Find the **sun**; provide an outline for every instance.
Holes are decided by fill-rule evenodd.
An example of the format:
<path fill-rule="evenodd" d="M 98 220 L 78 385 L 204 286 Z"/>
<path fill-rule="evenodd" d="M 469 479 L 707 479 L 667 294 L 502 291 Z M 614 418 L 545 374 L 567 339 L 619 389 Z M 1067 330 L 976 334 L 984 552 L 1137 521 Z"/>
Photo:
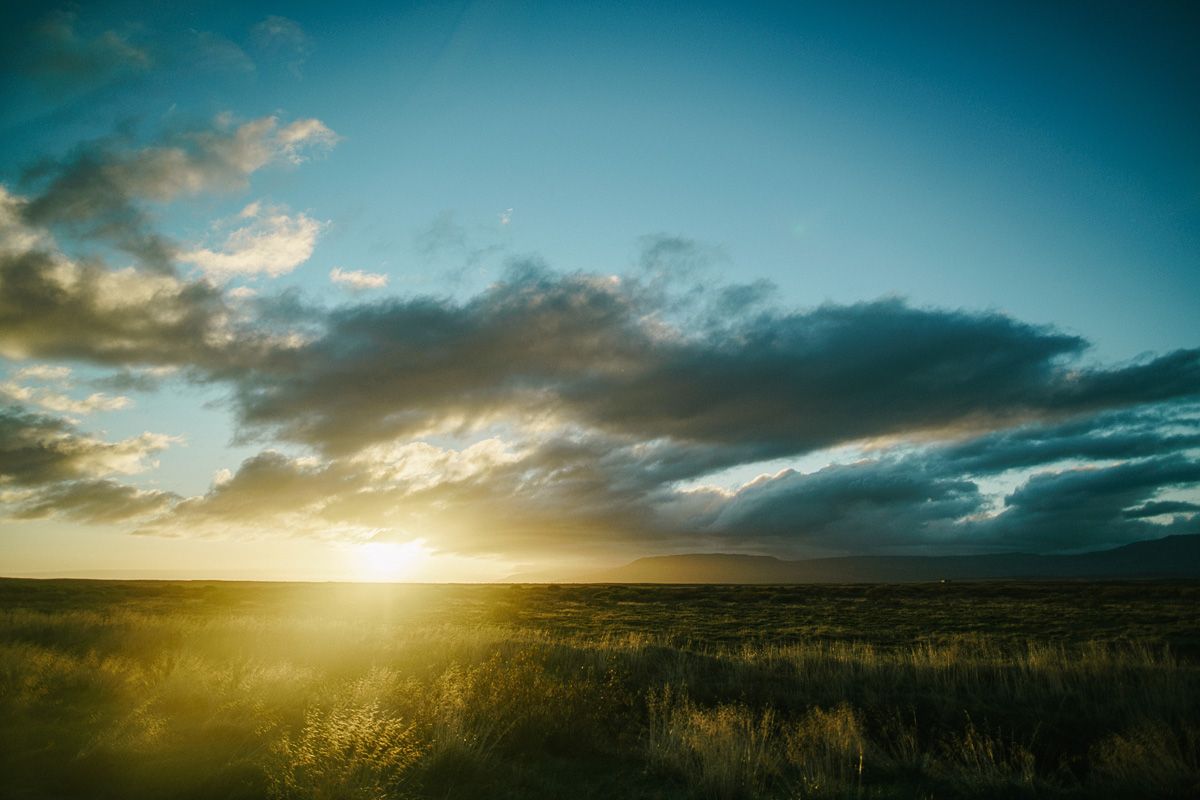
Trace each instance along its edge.
<path fill-rule="evenodd" d="M 369 542 L 355 545 L 352 552 L 354 570 L 357 580 L 378 582 L 412 580 L 416 577 L 429 558 L 431 552 L 425 547 L 423 539 L 415 539 L 408 542 Z"/>

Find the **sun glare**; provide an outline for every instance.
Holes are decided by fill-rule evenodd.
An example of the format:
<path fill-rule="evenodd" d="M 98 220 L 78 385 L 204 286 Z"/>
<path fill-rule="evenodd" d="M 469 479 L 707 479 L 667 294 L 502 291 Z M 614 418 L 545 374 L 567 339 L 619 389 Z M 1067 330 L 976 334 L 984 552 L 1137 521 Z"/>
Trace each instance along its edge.
<path fill-rule="evenodd" d="M 356 545 L 353 552 L 354 571 L 357 580 L 379 582 L 412 580 L 417 578 L 422 568 L 428 561 L 431 552 L 425 547 L 422 539 L 417 539 L 407 542 L 372 542 Z"/>

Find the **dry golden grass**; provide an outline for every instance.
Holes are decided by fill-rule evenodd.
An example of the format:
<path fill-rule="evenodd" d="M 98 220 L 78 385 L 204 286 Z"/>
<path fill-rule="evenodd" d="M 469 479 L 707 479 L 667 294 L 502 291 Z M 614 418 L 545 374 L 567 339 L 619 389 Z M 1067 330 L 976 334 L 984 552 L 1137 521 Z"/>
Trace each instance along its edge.
<path fill-rule="evenodd" d="M 507 588 L 451 587 L 414 589 L 313 587 L 283 603 L 270 599 L 283 589 L 224 587 L 205 592 L 167 588 L 147 599 L 137 587 L 110 586 L 98 600 L 95 585 L 23 584 L 0 614 L 0 797 L 263 797 L 296 798 L 489 797 L 1194 797 L 1200 789 L 1200 668 L 1193 656 L 1180 656 L 1150 627 L 1143 639 L 1062 641 L 1031 626 L 1026 637 L 959 632 L 902 644 L 887 636 L 838 639 L 773 637 L 766 623 L 780 600 L 773 594 L 742 593 L 743 610 L 723 635 L 685 639 L 646 607 L 639 628 L 598 619 L 592 629 L 551 623 L 558 603 L 579 601 L 571 589 L 545 590 L 514 615 Z"/>

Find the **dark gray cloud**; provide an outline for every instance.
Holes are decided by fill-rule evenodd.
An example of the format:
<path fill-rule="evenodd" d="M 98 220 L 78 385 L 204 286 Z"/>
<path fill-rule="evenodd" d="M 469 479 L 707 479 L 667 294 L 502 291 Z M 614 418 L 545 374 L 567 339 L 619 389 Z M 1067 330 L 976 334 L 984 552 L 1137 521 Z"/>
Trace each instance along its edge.
<path fill-rule="evenodd" d="M 1005 510 L 985 527 L 985 533 L 998 541 L 1013 545 L 1050 549 L 1091 548 L 1128 542 L 1133 539 L 1165 535 L 1164 526 L 1144 522 L 1146 503 L 1163 490 L 1194 486 L 1200 482 L 1200 461 L 1181 454 L 1171 455 L 1095 468 L 1083 468 L 1037 474 L 1004 499 Z M 1181 518 L 1176 532 L 1200 532 L 1196 519 Z"/>
<path fill-rule="evenodd" d="M 1184 501 L 1153 501 L 1134 508 L 1127 509 L 1123 512 L 1123 516 L 1129 519 L 1141 519 L 1161 516 L 1183 514 L 1194 514 L 1200 511 L 1200 504 Z"/>
<path fill-rule="evenodd" d="M 884 459 L 862 463 L 830 466 L 808 475 L 790 471 L 748 484 L 725 502 L 705 527 L 723 534 L 728 540 L 774 548 L 817 547 L 829 550 L 869 551 L 881 547 L 927 543 L 939 537 L 947 544 L 961 544 L 962 531 L 952 529 L 956 520 L 981 511 L 986 501 L 974 482 L 939 470 L 937 463 L 925 465 L 914 459 Z"/>
<path fill-rule="evenodd" d="M 1129 406 L 1150 402 L 1197 396 L 1200 385 L 1200 347 L 1177 350 L 1149 361 L 1116 369 L 1099 369 L 1082 371 L 1077 374 L 1066 376 L 1051 402 L 1069 412 Z"/>
<path fill-rule="evenodd" d="M 852 464 L 836 464 L 806 475 L 789 470 L 751 482 L 731 495 L 709 491 L 691 520 L 698 530 L 715 533 L 728 543 L 786 552 L 814 548 L 866 552 L 911 547 L 966 551 L 1023 549 L 1046 552 L 1115 545 L 1181 532 L 1200 533 L 1200 503 L 1156 497 L 1163 493 L 1200 486 L 1195 450 L 1200 448 L 1195 419 L 1168 406 L 1133 412 L 1103 414 L 1058 424 L 1024 426 L 1020 430 L 983 435 L 961 442 L 890 453 Z M 982 489 L 984 479 L 1011 469 L 1040 469 L 996 505 Z M 1072 466 L 1081 460 L 1093 461 L 1089 467 Z"/>
<path fill-rule="evenodd" d="M 153 457 L 175 441 L 172 437 L 149 433 L 119 441 L 111 442 L 81 431 L 74 423 L 59 417 L 31 412 L 20 406 L 0 407 L 0 517 L 22 520 L 42 519 L 58 515 L 79 522 L 104 524 L 121 523 L 162 513 L 180 498 L 172 493 L 158 490 L 142 490 L 107 477 L 142 472 L 154 466 Z"/>
<path fill-rule="evenodd" d="M 19 520 L 43 519 L 59 515 L 75 521 L 96 524 L 115 524 L 148 517 L 162 512 L 180 498 L 173 493 L 156 490 L 143 490 L 108 479 L 97 479 L 62 483 L 42 488 L 30 498 L 18 504 L 10 517 Z"/>
<path fill-rule="evenodd" d="M 606 376 L 585 376 L 565 392 L 597 425 L 677 438 L 715 442 L 785 442 L 794 451 L 816 449 L 849 439 L 971 423 L 972 417 L 1025 416 L 1037 411 L 1061 373 L 1058 360 L 1083 350 L 1083 341 L 999 317 L 914 309 L 897 300 L 848 306 L 824 306 L 808 312 L 759 315 L 716 335 L 681 337 L 657 343 L 637 369 Z"/>
<path fill-rule="evenodd" d="M 21 487 L 40 486 L 119 473 L 131 473 L 145 468 L 147 459 L 170 444 L 171 438 L 149 433 L 118 442 L 108 442 L 81 432 L 71 423 L 61 418 L 30 412 L 18 406 L 0 407 L 0 485 Z"/>
<path fill-rule="evenodd" d="M 1096 460 L 1137 459 L 1200 447 L 1200 419 L 1179 415 L 1171 410 L 1154 409 L 1094 414 L 1053 425 L 1030 425 L 981 436 L 948 446 L 940 451 L 940 456 L 956 469 L 969 474 L 985 474 L 1038 466 L 1071 459 Z"/>
<path fill-rule="evenodd" d="M 63 253 L 45 229 L 27 224 L 22 217 L 27 202 L 0 189 L 0 356 L 15 359 L 40 358 L 83 361 L 120 370 L 101 384 L 146 388 L 169 371 L 179 370 L 206 381 L 247 369 L 273 351 L 287 349 L 286 337 L 307 326 L 311 331 L 320 325 L 318 309 L 301 305 L 288 293 L 247 302 L 225 294 L 221 288 L 203 279 L 185 279 L 168 272 L 131 268 L 114 270 L 98 259 L 73 260 Z"/>
<path fill-rule="evenodd" d="M 102 86 L 127 74 L 144 71 L 154 64 L 148 49 L 135 41 L 132 30 L 81 31 L 78 14 L 70 9 L 60 9 L 8 25 L 0 41 L 4 45 L 0 65 L 6 70 L 18 71 L 37 80 L 43 89 L 58 92 L 92 89 Z"/>
<path fill-rule="evenodd" d="M 545 417 L 642 440 L 667 439 L 754 451 L 759 457 L 805 452 L 864 438 L 932 433 L 962 433 L 1200 394 L 1200 350 L 1180 351 L 1144 364 L 1113 370 L 1076 368 L 1073 363 L 1087 347 L 1084 340 L 999 315 L 920 309 L 892 300 L 790 313 L 764 311 L 700 328 L 662 311 L 659 294 L 634 281 L 526 270 L 515 273 L 464 304 L 430 298 L 343 307 L 330 315 L 323 335 L 240 381 L 236 403 L 244 424 L 337 454 L 398 436 L 477 426 L 497 418 Z"/>
<path fill-rule="evenodd" d="M 48 252 L 36 250 L 17 254 L 0 253 L 0 354 L 20 358 L 77 359 L 105 365 L 121 366 L 129 364 L 217 367 L 230 360 L 232 324 L 230 313 L 220 292 L 208 283 L 183 281 L 170 276 L 110 270 L 96 263 L 73 263 Z M 255 336 L 247 330 L 238 350 L 252 344 Z"/>
<path fill-rule="evenodd" d="M 54 226 L 77 237 L 105 241 L 138 258 L 145 264 L 164 271 L 170 267 L 175 248 L 171 241 L 154 230 L 151 217 L 138 205 L 136 197 L 118 171 L 108 168 L 114 159 L 107 143 L 93 143 L 93 147 L 80 148 L 65 162 L 43 162 L 26 171 L 23 183 L 27 186 L 37 185 L 43 176 L 53 175 L 41 193 L 25 206 L 26 219 L 34 226 Z"/>
<path fill-rule="evenodd" d="M 560 278 L 535 273 L 501 285 L 462 305 L 430 298 L 343 307 L 329 316 L 325 335 L 248 375 L 237 385 L 237 406 L 246 425 L 271 427 L 282 437 L 334 452 L 349 452 L 365 445 L 441 426 L 471 427 L 491 417 L 511 415 L 518 418 L 552 413 L 561 405 L 557 390 L 585 374 L 636 368 L 650 342 L 628 306 L 630 299 L 618 293 L 595 290 L 593 278 L 579 276 Z"/>
<path fill-rule="evenodd" d="M 219 534 L 229 530 L 236 531 L 257 525 L 269 524 L 282 518 L 305 512 L 311 515 L 331 499 L 346 491 L 363 488 L 360 483 L 347 486 L 348 476 L 343 468 L 333 465 L 311 464 L 302 459 L 294 459 L 273 451 L 266 451 L 244 461 L 236 473 L 229 480 L 215 484 L 204 496 L 185 499 L 170 511 L 173 526 L 157 526 L 155 533 L 169 532 L 182 527 L 191 526 Z M 301 534 L 311 532 L 311 528 L 300 527 L 294 533 Z"/>
<path fill-rule="evenodd" d="M 0 407 L 0 477 L 6 484 L 27 485 L 78 477 L 81 473 L 70 439 L 70 425 L 63 420 L 28 412 L 18 406 Z"/>
<path fill-rule="evenodd" d="M 1200 534 L 1200 504 L 1184 500 L 1154 500 L 1160 493 L 1200 487 L 1200 463 L 1187 454 L 1198 448 L 1194 437 L 1146 434 L 1142 436 L 1108 434 L 1096 419 L 1073 426 L 1025 432 L 1021 437 L 985 436 L 965 445 L 933 448 L 918 454 L 826 468 L 808 476 L 790 472 L 753 483 L 717 507 L 705 526 L 722 534 L 726 542 L 785 552 L 814 546 L 837 551 L 874 552 L 916 547 L 944 551 L 1013 551 L 1052 552 L 1101 548 L 1178 533 Z M 971 472 L 979 476 L 1020 467 L 1042 467 L 993 508 L 976 481 L 962 471 L 968 463 Z M 1084 428 L 1090 423 L 1093 435 L 1074 434 L 1066 447 L 1022 447 L 1006 452 L 997 445 L 1007 439 L 1053 442 L 1066 427 Z M 1044 468 L 1056 461 L 1088 457 L 1124 460 L 1088 467 Z M 985 452 L 994 459 L 963 462 L 963 452 Z"/>

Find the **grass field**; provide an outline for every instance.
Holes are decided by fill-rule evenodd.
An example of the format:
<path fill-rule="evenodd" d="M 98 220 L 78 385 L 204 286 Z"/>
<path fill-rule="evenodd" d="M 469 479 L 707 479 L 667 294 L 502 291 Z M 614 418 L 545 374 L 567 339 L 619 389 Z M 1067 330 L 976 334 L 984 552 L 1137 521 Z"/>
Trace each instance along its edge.
<path fill-rule="evenodd" d="M 1 580 L 0 585 L 0 796 L 13 798 L 754 797 L 1200 797 L 1200 583 L 1006 583 L 823 587 L 405 586 Z"/>

